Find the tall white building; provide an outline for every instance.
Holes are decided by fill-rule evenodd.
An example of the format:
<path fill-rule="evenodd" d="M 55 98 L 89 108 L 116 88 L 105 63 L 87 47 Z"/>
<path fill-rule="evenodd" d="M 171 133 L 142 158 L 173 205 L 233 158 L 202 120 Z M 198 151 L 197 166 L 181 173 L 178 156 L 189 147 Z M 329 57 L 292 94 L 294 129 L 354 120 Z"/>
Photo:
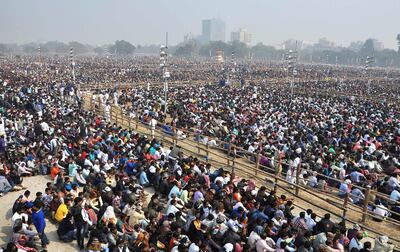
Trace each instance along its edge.
<path fill-rule="evenodd" d="M 231 40 L 232 42 L 237 41 L 244 43 L 247 45 L 249 45 L 251 44 L 252 34 L 245 29 L 241 28 L 239 30 L 235 32 L 231 32 Z"/>
<path fill-rule="evenodd" d="M 202 20 L 202 42 L 207 43 L 211 41 L 221 41 L 225 42 L 225 22 L 219 19 L 210 19 L 206 20 Z"/>

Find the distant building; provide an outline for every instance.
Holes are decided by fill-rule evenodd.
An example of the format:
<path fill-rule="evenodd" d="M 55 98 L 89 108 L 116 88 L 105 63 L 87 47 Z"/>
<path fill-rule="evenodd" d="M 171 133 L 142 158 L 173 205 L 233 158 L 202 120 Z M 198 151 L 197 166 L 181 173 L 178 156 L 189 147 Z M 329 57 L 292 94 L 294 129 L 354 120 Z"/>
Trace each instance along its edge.
<path fill-rule="evenodd" d="M 382 42 L 376 39 L 372 39 L 374 47 L 374 50 L 379 51 L 383 50 L 384 48 L 384 46 Z"/>
<path fill-rule="evenodd" d="M 235 32 L 231 32 L 231 40 L 232 42 L 237 41 L 244 43 L 249 46 L 251 44 L 252 34 L 245 29 L 240 28 L 239 30 Z"/>
<path fill-rule="evenodd" d="M 191 33 L 189 33 L 185 35 L 184 38 L 184 43 L 186 43 L 190 41 L 195 39 L 195 36 Z"/>
<path fill-rule="evenodd" d="M 321 51 L 325 50 L 329 50 L 336 49 L 336 47 L 335 43 L 330 41 L 325 38 L 320 38 L 318 41 L 318 43 L 314 44 L 313 49 L 316 50 Z"/>
<path fill-rule="evenodd" d="M 282 47 L 285 50 L 302 50 L 303 45 L 303 41 L 291 39 L 284 41 Z"/>
<path fill-rule="evenodd" d="M 358 52 L 363 47 L 364 43 L 363 41 L 358 41 L 354 42 L 351 42 L 348 48 L 351 50 Z"/>
<path fill-rule="evenodd" d="M 203 20 L 202 23 L 202 41 L 203 43 L 207 43 L 211 41 L 221 41 L 225 42 L 225 22 L 219 19 L 209 19 L 207 20 Z"/>

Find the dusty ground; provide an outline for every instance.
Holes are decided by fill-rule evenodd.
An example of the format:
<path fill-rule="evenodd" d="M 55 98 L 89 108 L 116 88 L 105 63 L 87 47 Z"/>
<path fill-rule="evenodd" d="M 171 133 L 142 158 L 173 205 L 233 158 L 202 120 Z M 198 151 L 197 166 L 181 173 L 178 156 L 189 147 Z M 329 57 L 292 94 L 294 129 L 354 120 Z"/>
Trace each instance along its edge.
<path fill-rule="evenodd" d="M 9 240 L 12 233 L 11 223 L 12 211 L 11 213 L 12 206 L 15 200 L 19 195 L 23 193 L 23 190 L 16 192 L 11 192 L 7 194 L 0 198 L 1 205 L 0 212 L 0 247 L 5 247 Z M 64 243 L 59 241 L 56 231 L 57 229 L 56 225 L 51 222 L 47 218 L 45 232 L 50 242 L 50 243 L 47 249 L 48 252 L 70 252 L 79 251 L 76 241 L 69 243 Z M 34 194 L 39 191 L 45 192 L 44 191 L 46 184 L 49 180 L 46 176 L 36 176 L 34 177 L 29 177 L 24 179 L 24 185 L 30 190 L 32 195 L 36 195 Z M 146 188 L 146 192 L 149 194 L 148 198 L 149 200 L 154 192 L 152 188 Z M 37 247 L 40 248 L 40 240 Z"/>
<path fill-rule="evenodd" d="M 13 203 L 18 196 L 24 192 L 23 191 L 11 192 L 7 194 L 0 198 L 1 205 L 0 212 L 0 245 L 4 248 L 9 241 L 12 232 L 11 223 L 12 211 L 11 211 Z M 79 251 L 78 247 L 76 246 L 76 242 L 70 243 L 62 243 L 58 241 L 57 233 L 56 232 L 57 228 L 54 224 L 47 220 L 46 221 L 46 225 L 45 232 L 50 242 L 47 251 L 52 252 L 66 252 Z M 36 176 L 34 177 L 25 178 L 23 184 L 31 191 L 31 195 L 35 195 L 36 192 L 41 191 L 43 192 L 47 182 L 49 181 L 46 177 L 42 176 Z M 39 244 L 40 248 L 40 241 Z"/>

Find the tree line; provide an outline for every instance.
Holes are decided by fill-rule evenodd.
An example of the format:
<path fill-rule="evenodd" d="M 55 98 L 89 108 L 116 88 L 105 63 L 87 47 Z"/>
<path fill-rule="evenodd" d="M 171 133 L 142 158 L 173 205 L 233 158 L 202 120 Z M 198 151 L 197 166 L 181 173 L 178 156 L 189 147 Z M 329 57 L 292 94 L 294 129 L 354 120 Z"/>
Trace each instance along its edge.
<path fill-rule="evenodd" d="M 389 49 L 378 50 L 374 47 L 374 43 L 372 39 L 367 39 L 358 50 L 342 47 L 332 49 L 320 50 L 306 49 L 297 51 L 298 62 L 329 64 L 350 65 L 364 65 L 366 61 L 367 57 L 374 57 L 374 66 L 391 67 L 400 67 L 400 51 Z M 225 43 L 221 41 L 210 42 L 206 44 L 202 45 L 195 40 L 193 40 L 186 43 L 179 45 L 174 48 L 174 54 L 181 57 L 192 56 L 214 57 L 218 51 L 222 51 L 225 60 L 244 59 L 274 60 L 279 61 L 285 60 L 288 50 L 276 49 L 275 47 L 266 45 L 259 43 L 253 46 L 247 46 L 243 43 L 235 41 L 236 42 Z M 400 47 L 400 34 L 397 37 Z"/>
<path fill-rule="evenodd" d="M 124 40 L 116 40 L 113 44 L 101 46 L 94 46 L 74 41 L 67 43 L 56 41 L 51 41 L 44 43 L 29 43 L 20 45 L 14 44 L 0 44 L 0 55 L 15 54 L 15 55 L 22 54 L 29 54 L 33 55 L 38 54 L 68 54 L 73 47 L 73 53 L 78 55 L 83 54 L 93 54 L 93 53 L 101 55 L 103 54 L 120 55 L 131 55 L 135 52 L 136 47 L 129 42 Z"/>
<path fill-rule="evenodd" d="M 94 46 L 74 41 L 66 43 L 55 41 L 51 41 L 44 43 L 29 43 L 21 45 L 13 44 L 0 44 L 0 55 L 39 54 L 68 54 L 72 47 L 75 55 L 86 54 L 109 55 L 129 56 L 134 53 L 159 54 L 159 45 L 142 46 L 138 45 L 137 47 L 124 40 L 117 40 L 112 44 L 100 46 Z M 298 62 L 347 65 L 364 65 L 367 57 L 374 57 L 374 66 L 389 67 L 400 67 L 400 33 L 396 38 L 399 44 L 399 50 L 386 49 L 378 50 L 374 47 L 374 43 L 372 39 L 367 39 L 358 49 L 341 47 L 331 49 L 323 50 L 304 49 L 298 51 Z M 225 60 L 242 59 L 270 60 L 281 61 L 285 59 L 288 50 L 284 50 L 260 43 L 253 46 L 249 46 L 238 41 L 227 43 L 220 41 L 210 42 L 206 44 L 202 44 L 196 40 L 190 40 L 190 41 L 170 47 L 170 54 L 177 57 L 207 57 L 211 58 L 215 57 L 217 51 L 222 52 Z"/>

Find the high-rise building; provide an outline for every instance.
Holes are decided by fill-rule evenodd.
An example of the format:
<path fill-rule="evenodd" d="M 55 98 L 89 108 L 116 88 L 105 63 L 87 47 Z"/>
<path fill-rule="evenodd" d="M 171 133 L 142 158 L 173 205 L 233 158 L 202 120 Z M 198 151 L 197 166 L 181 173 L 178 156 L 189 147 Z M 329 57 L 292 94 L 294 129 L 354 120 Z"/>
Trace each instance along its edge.
<path fill-rule="evenodd" d="M 235 32 L 231 32 L 231 41 L 237 41 L 247 44 L 245 45 L 249 45 L 251 44 L 252 34 L 250 33 L 245 29 L 240 28 L 239 30 Z"/>
<path fill-rule="evenodd" d="M 202 20 L 202 42 L 207 43 L 211 41 L 221 41 L 225 42 L 225 22 L 219 19 L 210 19 L 206 20 Z"/>

